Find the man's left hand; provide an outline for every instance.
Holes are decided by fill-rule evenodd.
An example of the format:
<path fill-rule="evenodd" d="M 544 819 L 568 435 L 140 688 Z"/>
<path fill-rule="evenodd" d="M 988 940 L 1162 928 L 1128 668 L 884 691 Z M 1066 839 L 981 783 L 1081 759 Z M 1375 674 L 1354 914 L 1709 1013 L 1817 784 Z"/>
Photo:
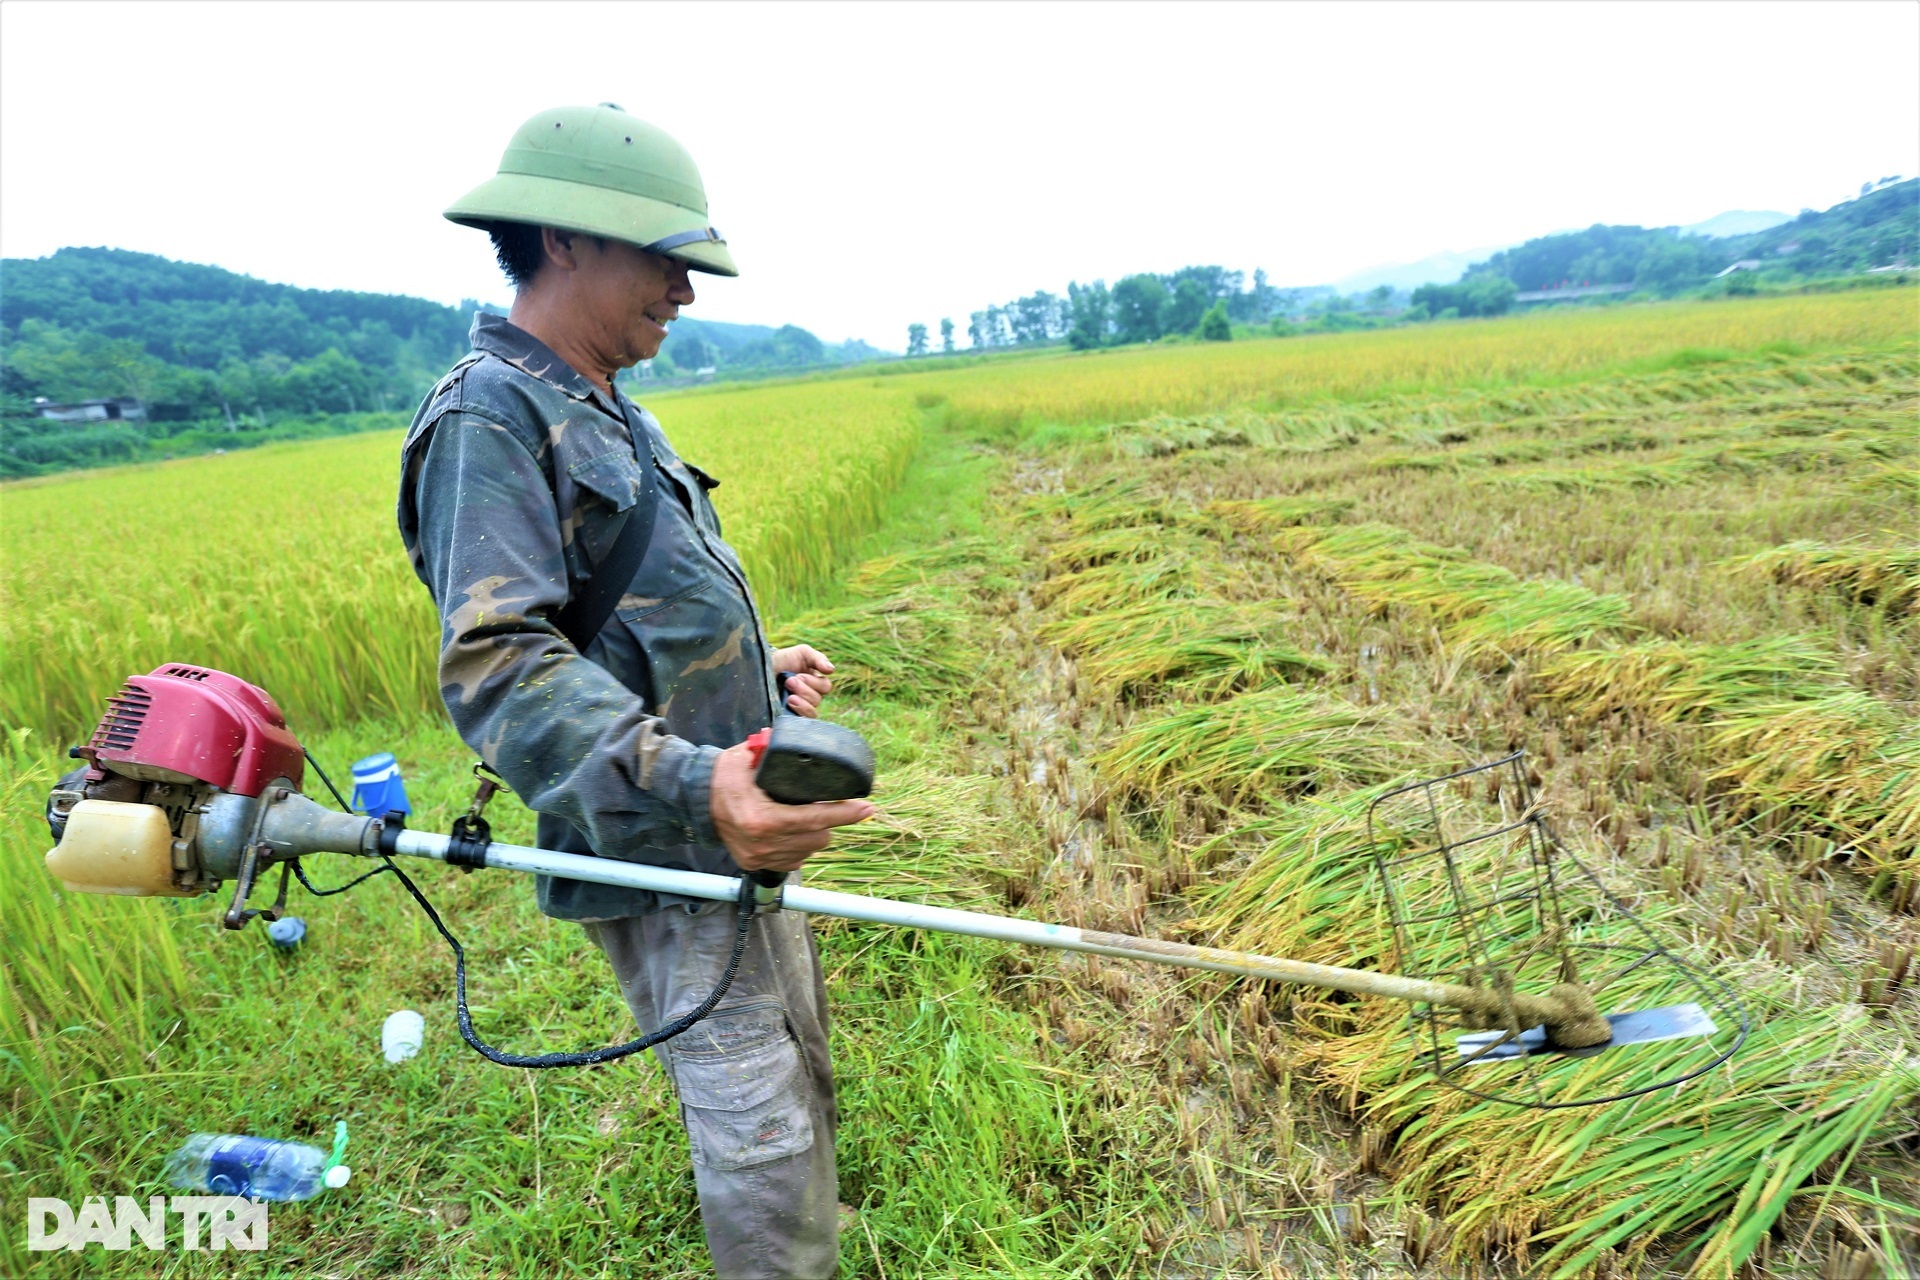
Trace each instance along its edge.
<path fill-rule="evenodd" d="M 835 667 L 824 654 L 811 646 L 802 644 L 775 650 L 772 656 L 774 672 L 788 674 L 786 704 L 788 711 L 807 717 L 817 717 L 819 705 L 832 688 L 832 682 L 828 677 Z"/>

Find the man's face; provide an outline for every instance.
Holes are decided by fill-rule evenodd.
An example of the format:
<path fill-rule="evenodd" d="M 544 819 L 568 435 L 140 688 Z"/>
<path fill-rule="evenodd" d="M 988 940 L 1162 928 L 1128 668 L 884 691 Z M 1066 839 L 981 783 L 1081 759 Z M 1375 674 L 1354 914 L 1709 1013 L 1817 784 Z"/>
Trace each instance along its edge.
<path fill-rule="evenodd" d="M 695 297 L 686 264 L 619 241 L 576 234 L 572 245 L 579 265 L 577 280 L 578 300 L 590 324 L 597 353 L 616 369 L 654 358 L 667 335 L 667 326 Z"/>

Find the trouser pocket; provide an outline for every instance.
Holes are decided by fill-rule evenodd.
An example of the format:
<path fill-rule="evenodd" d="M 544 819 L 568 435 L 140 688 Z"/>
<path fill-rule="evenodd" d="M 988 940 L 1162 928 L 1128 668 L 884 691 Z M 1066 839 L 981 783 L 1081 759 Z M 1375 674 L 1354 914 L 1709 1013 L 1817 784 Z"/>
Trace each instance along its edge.
<path fill-rule="evenodd" d="M 697 1164 L 720 1171 L 748 1169 L 808 1151 L 815 1141 L 806 1078 L 799 1051 L 778 1001 L 758 1000 L 730 1009 L 723 1007 L 671 1043 L 672 1069 L 694 1158 Z"/>

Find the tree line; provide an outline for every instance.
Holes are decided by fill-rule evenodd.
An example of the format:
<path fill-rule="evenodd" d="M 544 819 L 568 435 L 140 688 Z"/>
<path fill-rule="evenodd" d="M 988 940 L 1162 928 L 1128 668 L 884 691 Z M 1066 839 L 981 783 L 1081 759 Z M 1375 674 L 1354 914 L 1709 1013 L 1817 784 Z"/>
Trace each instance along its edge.
<path fill-rule="evenodd" d="M 303 289 L 261 281 L 216 267 L 103 248 L 64 248 L 42 259 L 7 259 L 0 296 L 0 476 L 17 476 L 403 423 L 423 395 L 467 348 L 472 314 L 485 308 L 470 299 L 457 308 L 399 295 Z M 743 326 L 689 318 L 678 322 L 651 374 L 690 377 L 719 365 L 721 376 L 741 376 L 876 357 L 881 353 L 863 343 L 827 344 L 800 327 Z M 46 419 L 35 401 L 68 403 L 130 396 L 142 404 L 146 421 L 77 423 Z"/>
<path fill-rule="evenodd" d="M 1254 270 L 1250 288 L 1244 272 L 1213 265 L 1184 267 L 1170 274 L 1134 273 L 1109 286 L 1103 279 L 1086 284 L 1071 282 L 1064 297 L 1044 290 L 971 313 L 966 332 L 970 350 L 981 351 L 1042 345 L 1064 341 L 1076 351 L 1153 340 L 1187 334 L 1210 340 L 1229 340 L 1233 323 L 1262 324 L 1287 311 L 1293 295 L 1270 284 L 1265 270 Z M 909 326 L 908 356 L 929 355 L 927 325 L 916 323 Z M 953 320 L 940 321 L 942 353 L 957 351 Z"/>

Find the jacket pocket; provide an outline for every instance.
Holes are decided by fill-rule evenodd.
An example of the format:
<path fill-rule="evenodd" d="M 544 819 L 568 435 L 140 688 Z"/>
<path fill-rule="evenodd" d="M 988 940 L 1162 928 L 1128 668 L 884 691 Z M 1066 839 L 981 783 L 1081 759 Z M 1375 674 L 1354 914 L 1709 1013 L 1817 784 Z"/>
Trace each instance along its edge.
<path fill-rule="evenodd" d="M 814 1140 L 808 1081 L 796 1044 L 778 1002 L 760 1001 L 730 1009 L 720 1009 L 673 1042 L 669 1053 L 695 1162 L 718 1171 L 746 1170 L 810 1150 Z"/>
<path fill-rule="evenodd" d="M 624 511 L 632 507 L 646 487 L 646 480 L 635 457 L 624 451 L 611 451 L 573 463 L 568 468 L 568 475 L 578 487 L 588 490 L 614 511 Z"/>

